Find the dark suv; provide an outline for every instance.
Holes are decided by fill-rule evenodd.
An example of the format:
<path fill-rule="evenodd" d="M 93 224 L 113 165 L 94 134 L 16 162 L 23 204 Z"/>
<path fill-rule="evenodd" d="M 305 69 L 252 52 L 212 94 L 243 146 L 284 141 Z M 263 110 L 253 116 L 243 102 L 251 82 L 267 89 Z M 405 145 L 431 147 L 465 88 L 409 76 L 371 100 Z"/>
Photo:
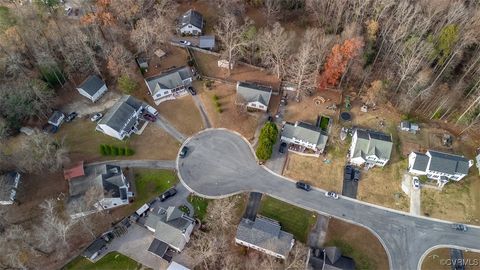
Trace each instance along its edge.
<path fill-rule="evenodd" d="M 172 188 L 163 193 L 160 197 L 160 201 L 162 202 L 175 195 L 176 195 L 177 191 L 175 188 Z"/>
<path fill-rule="evenodd" d="M 353 178 L 354 181 L 357 182 L 360 180 L 361 174 L 360 170 L 358 169 L 354 169 Z"/>
<path fill-rule="evenodd" d="M 181 150 L 179 156 L 181 157 L 179 158 L 183 158 L 187 155 L 189 148 L 187 146 L 184 146 Z"/>
<path fill-rule="evenodd" d="M 311 190 L 311 186 L 310 185 L 300 181 L 298 181 L 297 183 L 296 181 L 296 186 L 298 189 L 302 189 L 306 191 L 310 191 Z"/>
<path fill-rule="evenodd" d="M 353 169 L 351 165 L 346 165 L 344 169 L 344 179 L 347 180 L 352 180 Z"/>

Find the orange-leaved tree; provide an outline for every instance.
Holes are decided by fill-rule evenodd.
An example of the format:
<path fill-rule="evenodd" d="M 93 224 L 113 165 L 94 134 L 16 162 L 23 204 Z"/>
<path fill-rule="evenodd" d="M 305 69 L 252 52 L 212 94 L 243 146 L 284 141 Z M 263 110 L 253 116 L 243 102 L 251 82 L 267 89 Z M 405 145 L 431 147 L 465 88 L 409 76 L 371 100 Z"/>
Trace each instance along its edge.
<path fill-rule="evenodd" d="M 318 86 L 321 91 L 329 87 L 332 87 L 338 84 L 339 80 L 345 71 L 350 60 L 359 54 L 360 50 L 364 44 L 362 39 L 357 37 L 350 39 L 344 41 L 343 44 L 337 44 L 333 47 L 331 52 L 327 59 L 323 69 L 323 72 L 320 76 Z"/>

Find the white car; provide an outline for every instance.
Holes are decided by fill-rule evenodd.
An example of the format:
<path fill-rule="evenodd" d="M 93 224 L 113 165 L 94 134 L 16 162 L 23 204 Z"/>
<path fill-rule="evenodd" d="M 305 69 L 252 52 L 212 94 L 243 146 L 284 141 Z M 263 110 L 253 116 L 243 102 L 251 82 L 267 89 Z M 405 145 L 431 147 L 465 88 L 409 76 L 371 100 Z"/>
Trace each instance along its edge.
<path fill-rule="evenodd" d="M 418 177 L 413 177 L 412 185 L 415 190 L 418 190 L 420 187 L 420 182 Z"/>
<path fill-rule="evenodd" d="M 325 196 L 331 198 L 335 199 L 339 199 L 339 197 L 337 193 L 331 191 L 327 191 L 326 193 L 325 191 Z"/>
<path fill-rule="evenodd" d="M 103 117 L 103 114 L 101 113 L 97 113 L 95 114 L 89 119 L 93 122 L 95 122 L 99 120 Z"/>
<path fill-rule="evenodd" d="M 186 46 L 190 46 L 192 44 L 188 41 L 184 40 L 180 40 L 179 43 Z"/>

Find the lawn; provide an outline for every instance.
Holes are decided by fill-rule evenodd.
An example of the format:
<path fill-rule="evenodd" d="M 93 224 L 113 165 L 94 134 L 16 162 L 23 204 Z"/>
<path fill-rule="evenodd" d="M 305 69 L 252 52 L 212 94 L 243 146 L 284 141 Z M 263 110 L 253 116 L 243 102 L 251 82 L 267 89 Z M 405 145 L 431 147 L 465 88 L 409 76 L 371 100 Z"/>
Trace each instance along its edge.
<path fill-rule="evenodd" d="M 279 221 L 281 225 L 283 230 L 293 234 L 296 239 L 306 244 L 306 242 L 310 229 L 314 225 L 316 221 L 316 217 L 314 213 L 267 196 L 264 196 L 260 205 L 259 214 L 266 217 Z"/>
<path fill-rule="evenodd" d="M 190 195 L 188 198 L 188 200 L 192 205 L 194 209 L 194 216 L 199 219 L 203 221 L 207 212 L 207 210 L 208 204 L 210 200 L 200 197 L 194 195 Z"/>
<path fill-rule="evenodd" d="M 184 134 L 188 136 L 192 135 L 203 129 L 203 124 L 202 119 L 192 97 L 188 95 L 175 100 L 166 101 L 161 103 L 157 107 L 159 114 L 166 118 L 177 130 Z"/>
<path fill-rule="evenodd" d="M 145 203 L 151 200 L 176 184 L 178 180 L 174 172 L 167 170 L 143 169 L 135 169 L 134 172 L 135 177 L 136 195 L 135 201 L 132 207 L 136 209 Z"/>
<path fill-rule="evenodd" d="M 107 270 L 116 269 L 129 270 L 144 269 L 142 265 L 128 257 L 121 254 L 117 252 L 111 252 L 106 255 L 98 261 L 96 263 L 92 263 L 86 259 L 80 256 L 76 258 L 65 266 L 63 269 L 68 270 Z"/>
<path fill-rule="evenodd" d="M 424 270 L 448 270 L 453 269 L 451 265 L 447 264 L 447 259 L 451 259 L 450 252 L 450 248 L 440 248 L 432 251 L 426 256 L 422 264 L 421 269 Z M 463 254 L 466 265 L 466 269 L 477 269 L 480 258 L 480 253 L 472 252 L 468 252 L 464 251 Z M 477 265 L 473 264 L 477 261 Z M 469 263 L 472 265 L 467 264 Z"/>
<path fill-rule="evenodd" d="M 356 264 L 356 269 L 362 270 L 363 269 L 388 269 L 389 264 L 387 255 L 378 238 L 365 228 L 355 225 L 333 218 L 329 222 L 325 246 L 338 246 L 342 251 L 342 255 L 353 258 Z"/>

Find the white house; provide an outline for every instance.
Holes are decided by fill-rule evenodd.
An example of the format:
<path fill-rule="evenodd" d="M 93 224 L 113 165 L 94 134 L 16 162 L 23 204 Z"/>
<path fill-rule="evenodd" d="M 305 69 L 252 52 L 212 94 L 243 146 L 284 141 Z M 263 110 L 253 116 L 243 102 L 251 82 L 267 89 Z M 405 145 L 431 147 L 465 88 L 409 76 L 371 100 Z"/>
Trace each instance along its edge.
<path fill-rule="evenodd" d="M 294 244 L 294 240 L 293 235 L 281 230 L 281 226 L 277 221 L 263 217 L 257 216 L 253 221 L 249 219 L 243 218 L 238 226 L 235 239 L 235 243 L 241 245 L 257 250 L 280 259 L 286 259 Z"/>
<path fill-rule="evenodd" d="M 400 125 L 400 129 L 403 131 L 410 132 L 414 134 L 418 133 L 420 129 L 418 124 L 407 121 L 401 121 Z"/>
<path fill-rule="evenodd" d="M 248 82 L 237 82 L 236 90 L 237 92 L 237 96 L 236 103 L 245 105 L 249 108 L 263 111 L 267 111 L 272 92 L 272 88 L 268 86 L 259 85 L 254 83 Z"/>
<path fill-rule="evenodd" d="M 48 123 L 56 127 L 58 127 L 62 124 L 65 117 L 65 114 L 57 110 L 55 110 L 52 114 L 48 120 Z"/>
<path fill-rule="evenodd" d="M 161 257 L 162 257 L 169 247 L 178 252 L 181 252 L 190 239 L 190 236 L 194 228 L 195 220 L 191 218 L 176 207 L 171 206 L 166 209 L 159 207 L 157 211 L 150 212 L 145 221 L 145 225 L 147 229 L 154 233 L 154 240 L 150 246 L 149 251 Z"/>
<path fill-rule="evenodd" d="M 96 102 L 107 90 L 107 87 L 104 81 L 97 75 L 91 75 L 76 88 L 80 94 L 91 100 L 92 102 Z"/>
<path fill-rule="evenodd" d="M 132 133 L 141 134 L 142 129 L 149 123 L 142 118 L 144 112 L 148 112 L 155 115 L 159 113 L 154 108 L 143 102 L 131 96 L 127 95 L 120 98 L 110 109 L 98 123 L 95 129 L 115 138 L 122 140 L 127 137 L 131 136 Z"/>
<path fill-rule="evenodd" d="M 365 165 L 369 167 L 378 166 L 382 167 L 386 165 L 390 158 L 392 150 L 393 145 L 391 135 L 389 135 L 379 132 L 361 129 L 356 129 L 352 138 L 352 142 L 349 151 L 349 158 L 351 163 L 358 166 Z"/>
<path fill-rule="evenodd" d="M 310 149 L 318 153 L 322 153 L 324 150 L 328 139 L 328 135 L 319 128 L 314 126 L 307 123 L 297 121 L 295 124 L 289 123 L 287 122 L 283 127 L 281 133 L 281 141 L 291 144 L 299 145 L 299 146 Z"/>
<path fill-rule="evenodd" d="M 193 76 L 191 68 L 187 66 L 184 67 L 176 68 L 152 77 L 146 78 L 145 82 L 150 93 L 154 100 L 157 105 L 163 101 L 176 99 L 178 97 L 188 94 L 186 90 L 187 87 L 190 86 L 193 80 Z"/>
<path fill-rule="evenodd" d="M 431 150 L 428 150 L 425 154 L 414 152 L 410 153 L 408 169 L 409 173 L 416 175 L 424 175 L 431 179 L 437 180 L 438 185 L 442 187 L 450 180 L 459 181 L 468 175 L 469 169 L 473 164 L 473 161 L 468 161 L 465 157 Z"/>
<path fill-rule="evenodd" d="M 20 173 L 16 172 L 10 172 L 0 176 L 0 205 L 9 205 L 13 204 L 16 198 L 18 187 L 20 183 L 20 179 L 21 177 Z"/>
<path fill-rule="evenodd" d="M 205 23 L 203 19 L 203 16 L 198 12 L 194 10 L 190 9 L 182 15 L 183 16 L 179 19 L 180 23 L 178 27 L 178 31 L 182 34 L 189 35 L 201 35 L 203 31 L 203 28 Z"/>

